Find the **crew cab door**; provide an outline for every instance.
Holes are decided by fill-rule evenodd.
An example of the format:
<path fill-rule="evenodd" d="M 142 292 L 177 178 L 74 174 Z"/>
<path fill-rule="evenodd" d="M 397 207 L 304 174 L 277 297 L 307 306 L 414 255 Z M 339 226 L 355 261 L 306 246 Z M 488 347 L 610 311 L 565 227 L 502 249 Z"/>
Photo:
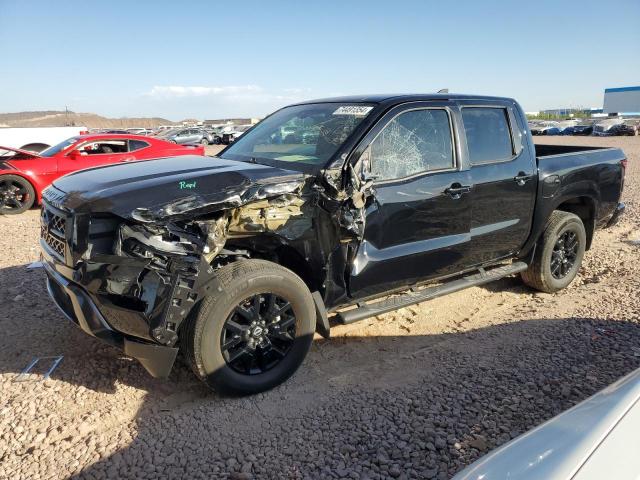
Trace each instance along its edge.
<path fill-rule="evenodd" d="M 535 152 L 530 152 L 521 118 L 510 104 L 469 104 L 461 103 L 461 112 L 464 128 L 464 137 L 468 157 L 473 188 L 471 195 L 471 240 L 469 260 L 473 266 L 510 256 L 521 248 L 529 236 L 537 186 Z"/>
<path fill-rule="evenodd" d="M 449 274 L 464 268 L 467 261 L 471 213 L 469 173 L 462 169 L 456 135 L 458 120 L 453 104 L 428 102 L 408 104 L 391 109 L 364 139 L 366 145 L 360 158 L 362 164 L 371 164 L 369 169 L 374 180 L 373 193 L 366 202 L 364 237 L 357 250 L 350 274 L 350 294 L 357 299 L 381 292 L 413 284 L 422 280 Z"/>

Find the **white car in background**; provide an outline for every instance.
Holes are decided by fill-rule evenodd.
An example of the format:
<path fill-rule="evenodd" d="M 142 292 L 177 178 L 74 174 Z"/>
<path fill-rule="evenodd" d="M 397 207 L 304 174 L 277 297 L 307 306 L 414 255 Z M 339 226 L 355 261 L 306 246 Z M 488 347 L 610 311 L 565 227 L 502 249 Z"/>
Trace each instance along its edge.
<path fill-rule="evenodd" d="M 148 135 L 152 133 L 152 130 L 146 128 L 138 127 L 134 127 L 130 128 L 126 128 L 126 131 L 132 134 L 139 135 Z"/>
<path fill-rule="evenodd" d="M 454 480 L 640 480 L 640 368 L 579 404 L 481 458 L 455 476 Z"/>
<path fill-rule="evenodd" d="M 254 125 L 241 125 L 236 127 L 234 132 L 233 133 L 233 141 L 237 140 L 237 139 L 253 126 Z"/>
<path fill-rule="evenodd" d="M 75 127 L 18 127 L 0 128 L 0 145 L 38 153 L 53 145 L 57 145 L 68 138 L 88 133 L 88 129 L 82 125 Z"/>
<path fill-rule="evenodd" d="M 232 143 L 244 133 L 254 125 L 230 125 L 223 127 L 222 132 L 221 138 L 223 144 L 228 144 Z"/>

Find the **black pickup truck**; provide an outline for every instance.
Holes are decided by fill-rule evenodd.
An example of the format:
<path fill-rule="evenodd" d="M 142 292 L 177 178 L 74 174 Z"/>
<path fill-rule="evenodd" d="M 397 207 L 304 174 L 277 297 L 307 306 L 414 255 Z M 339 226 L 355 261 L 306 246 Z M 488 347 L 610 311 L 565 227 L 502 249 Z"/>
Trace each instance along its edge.
<path fill-rule="evenodd" d="M 257 124 L 215 157 L 196 156 L 160 159 L 85 170 L 61 178 L 44 192 L 41 243 L 49 293 L 65 315 L 88 333 L 118 347 L 139 360 L 153 376 L 168 376 L 180 348 L 197 376 L 214 389 L 246 393 L 262 391 L 283 382 L 301 365 L 316 332 L 328 338 L 332 323 L 349 323 L 516 273 L 533 288 L 551 293 L 567 286 L 576 275 L 596 228 L 612 225 L 625 208 L 620 201 L 627 158 L 620 149 L 534 145 L 521 107 L 512 99 L 461 95 L 436 94 L 350 97 L 313 101 L 285 107 Z"/>

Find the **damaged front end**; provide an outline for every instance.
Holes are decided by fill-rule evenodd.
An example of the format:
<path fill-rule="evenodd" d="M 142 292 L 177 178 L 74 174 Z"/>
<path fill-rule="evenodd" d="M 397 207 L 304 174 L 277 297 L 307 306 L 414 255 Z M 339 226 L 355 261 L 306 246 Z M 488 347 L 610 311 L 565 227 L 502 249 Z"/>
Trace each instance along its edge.
<path fill-rule="evenodd" d="M 146 334 L 146 338 L 168 346 L 176 345 L 178 329 L 196 303 L 206 294 L 216 269 L 223 265 L 242 258 L 250 258 L 256 249 L 241 248 L 243 241 L 260 234 L 271 234 L 282 239 L 298 239 L 308 232 L 312 222 L 304 213 L 308 199 L 297 193 L 279 193 L 301 189 L 304 182 L 298 182 L 295 188 L 278 186 L 277 191 L 261 190 L 251 197 L 236 196 L 244 200 L 234 202 L 237 206 L 229 209 L 227 201 L 208 205 L 206 209 L 192 201 L 192 207 L 200 213 L 193 216 L 187 208 L 164 217 L 149 216 L 145 211 L 144 223 L 123 222 L 118 227 L 114 250 L 115 256 L 141 262 L 125 276 L 118 276 L 116 280 L 105 275 L 106 288 L 110 293 L 116 291 L 124 299 L 138 305 L 143 317 L 139 327 L 129 333 L 139 335 Z M 171 210 L 174 205 L 163 206 L 164 211 Z M 120 325 L 122 331 L 130 326 Z"/>
<path fill-rule="evenodd" d="M 170 160 L 159 160 L 145 168 L 147 176 L 128 187 L 129 169 L 141 168 L 131 164 L 114 169 L 106 181 L 97 169 L 62 178 L 43 192 L 41 243 L 50 294 L 65 315 L 90 334 L 123 349 L 126 353 L 139 359 L 153 376 L 165 376 L 170 372 L 177 350 L 181 326 L 204 295 L 214 294 L 212 284 L 218 269 L 237 260 L 256 258 L 273 261 L 293 271 L 303 279 L 324 310 L 345 302 L 348 296 L 347 269 L 362 236 L 368 184 L 360 181 L 350 165 L 347 171 L 330 170 L 314 175 L 218 159 L 191 158 L 181 160 L 183 168 L 191 174 L 198 171 L 198 180 L 179 181 Z M 146 180 L 154 168 L 159 172 L 153 182 Z M 328 336 L 327 322 L 318 330 Z"/>
<path fill-rule="evenodd" d="M 335 217 L 341 209 L 330 209 L 343 202 L 329 196 L 309 176 L 272 183 L 258 183 L 241 191 L 230 192 L 215 201 L 195 195 L 151 208 L 134 208 L 127 218 L 108 213 L 75 212 L 65 206 L 64 193 L 52 186 L 44 192 L 41 244 L 50 293 L 64 314 L 88 333 L 122 349 L 139 360 L 153 376 L 167 376 L 176 357 L 180 327 L 201 298 L 209 292 L 217 268 L 244 258 L 261 258 L 273 260 L 294 270 L 306 281 L 310 289 L 335 298 L 344 296 L 344 270 L 347 247 L 340 239 L 351 227 L 343 229 Z"/>

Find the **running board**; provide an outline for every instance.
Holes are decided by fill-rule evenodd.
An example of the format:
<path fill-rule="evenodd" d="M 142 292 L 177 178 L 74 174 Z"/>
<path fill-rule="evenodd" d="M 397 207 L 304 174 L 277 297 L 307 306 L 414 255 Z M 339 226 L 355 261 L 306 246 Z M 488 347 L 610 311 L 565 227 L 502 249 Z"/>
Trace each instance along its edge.
<path fill-rule="evenodd" d="M 362 304 L 356 308 L 350 310 L 337 313 L 336 318 L 337 322 L 343 324 L 349 324 L 428 300 L 441 296 L 459 291 L 469 287 L 480 285 L 526 270 L 529 266 L 523 262 L 514 262 L 510 264 L 486 270 L 481 267 L 476 273 L 438 285 L 419 290 L 413 289 L 406 293 L 373 303 L 367 304 Z"/>

